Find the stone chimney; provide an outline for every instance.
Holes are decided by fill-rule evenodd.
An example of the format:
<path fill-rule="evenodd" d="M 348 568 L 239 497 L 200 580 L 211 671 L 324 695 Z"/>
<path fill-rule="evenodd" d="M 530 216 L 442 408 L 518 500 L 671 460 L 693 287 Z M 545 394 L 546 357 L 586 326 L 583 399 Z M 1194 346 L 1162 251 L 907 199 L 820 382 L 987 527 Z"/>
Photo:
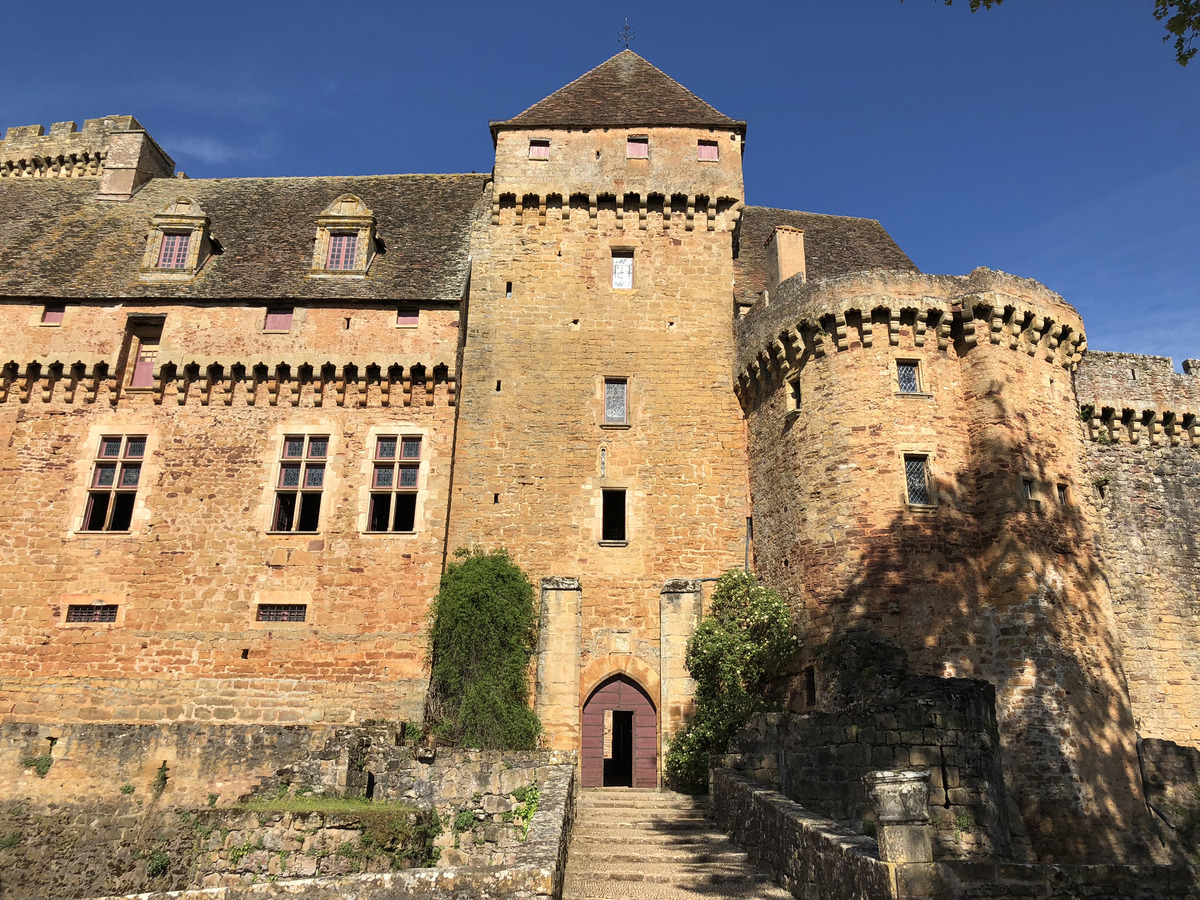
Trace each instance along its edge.
<path fill-rule="evenodd" d="M 804 231 L 793 227 L 780 225 L 775 227 L 767 242 L 767 262 L 768 290 L 774 290 L 781 282 L 798 275 L 801 282 L 806 281 L 806 272 Z"/>
<path fill-rule="evenodd" d="M 97 199 L 121 201 L 130 199 L 146 182 L 155 177 L 171 177 L 174 173 L 174 162 L 153 140 L 137 121 L 131 117 L 116 117 L 113 130 L 110 135 Z"/>

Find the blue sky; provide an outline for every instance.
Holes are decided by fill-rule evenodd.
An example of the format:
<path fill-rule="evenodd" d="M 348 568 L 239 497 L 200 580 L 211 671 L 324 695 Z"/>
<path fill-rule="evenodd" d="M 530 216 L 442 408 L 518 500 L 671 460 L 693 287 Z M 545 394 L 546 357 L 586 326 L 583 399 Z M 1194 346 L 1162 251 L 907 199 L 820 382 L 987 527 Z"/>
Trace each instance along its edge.
<path fill-rule="evenodd" d="M 938 0 L 797 0 L 782 2 L 611 3 L 600 0 L 547 3 L 230 3 L 215 0 L 195 5 L 130 2 L 101 5 L 63 1 L 51 13 L 9 16 L 0 36 L 0 127 L 120 114 L 134 114 L 192 177 L 486 171 L 492 165 L 487 120 L 510 117 L 619 50 L 616 33 L 627 15 L 637 36 L 631 47 L 728 115 L 749 120 L 745 181 L 749 203 L 879 219 L 923 271 L 959 274 L 984 265 L 1039 279 L 1082 311 L 1093 348 L 1184 357 L 1200 356 L 1200 60 L 1180 69 L 1147 0 L 1010 0 L 997 10 L 970 15 L 964 0 L 949 10 Z"/>

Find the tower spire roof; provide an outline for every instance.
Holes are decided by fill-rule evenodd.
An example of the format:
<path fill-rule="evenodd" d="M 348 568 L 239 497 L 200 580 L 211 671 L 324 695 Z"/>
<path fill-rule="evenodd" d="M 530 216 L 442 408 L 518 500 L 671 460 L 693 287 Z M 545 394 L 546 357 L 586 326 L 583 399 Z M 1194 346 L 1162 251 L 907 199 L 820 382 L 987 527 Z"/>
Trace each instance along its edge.
<path fill-rule="evenodd" d="M 631 50 L 625 49 L 511 119 L 491 122 L 493 135 L 501 128 L 640 126 L 679 126 L 732 128 L 744 133 L 746 123 L 726 116 Z"/>

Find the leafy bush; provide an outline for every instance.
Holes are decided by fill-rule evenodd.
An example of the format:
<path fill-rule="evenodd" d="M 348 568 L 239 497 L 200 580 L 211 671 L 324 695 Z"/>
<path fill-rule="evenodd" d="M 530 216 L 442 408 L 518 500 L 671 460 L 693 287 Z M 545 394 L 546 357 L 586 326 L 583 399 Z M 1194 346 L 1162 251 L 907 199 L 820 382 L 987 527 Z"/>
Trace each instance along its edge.
<path fill-rule="evenodd" d="M 790 630 L 790 613 L 784 600 L 772 589 L 759 585 L 752 574 L 732 569 L 720 578 L 713 593 L 711 612 L 705 617 L 687 645 L 686 664 L 697 684 L 694 713 L 672 741 L 666 757 L 666 772 L 676 788 L 700 792 L 706 787 L 710 754 L 724 752 L 730 738 L 755 713 L 767 707 L 769 683 L 783 672 L 786 661 L 798 645 Z"/>
<path fill-rule="evenodd" d="M 33 768 L 40 778 L 45 778 L 53 763 L 53 757 L 48 753 L 33 757 L 24 757 L 21 762 L 24 768 Z"/>
<path fill-rule="evenodd" d="M 502 549 L 489 552 L 458 550 L 441 579 L 440 591 L 433 603 L 431 634 L 432 671 L 427 706 L 427 721 L 438 738 L 458 746 L 491 749 L 533 749 L 540 731 L 540 723 L 529 705 L 529 663 L 536 646 L 536 617 L 533 588 L 525 574 Z"/>
<path fill-rule="evenodd" d="M 152 878 L 161 876 L 166 874 L 169 868 L 169 857 L 167 853 L 160 848 L 156 848 L 151 852 L 147 866 L 147 875 Z"/>

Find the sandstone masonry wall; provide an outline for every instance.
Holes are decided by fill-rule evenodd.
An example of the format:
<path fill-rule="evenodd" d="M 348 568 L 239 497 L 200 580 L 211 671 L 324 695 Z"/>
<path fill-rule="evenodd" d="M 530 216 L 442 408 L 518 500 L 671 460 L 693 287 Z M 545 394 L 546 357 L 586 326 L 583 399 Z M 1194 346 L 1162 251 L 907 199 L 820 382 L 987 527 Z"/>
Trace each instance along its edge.
<path fill-rule="evenodd" d="M 1075 376 L 1080 403 L 1088 415 L 1091 440 L 1086 446 L 1092 481 L 1089 490 L 1102 513 L 1101 550 L 1112 592 L 1132 704 L 1140 735 L 1200 747 L 1200 552 L 1195 539 L 1200 530 L 1200 458 L 1192 432 L 1200 407 L 1200 377 L 1175 373 L 1170 359 L 1126 354 L 1089 353 Z"/>
<path fill-rule="evenodd" d="M 0 500 L 11 522 L 0 537 L 0 604 L 7 623 L 0 657 L 0 714 L 16 720 L 51 722 L 343 722 L 363 718 L 419 719 L 423 710 L 425 620 L 443 560 L 454 424 L 454 381 L 434 367 L 452 374 L 458 334 L 456 310 L 426 310 L 417 329 L 395 329 L 395 309 L 321 308 L 298 310 L 291 334 L 265 334 L 262 307 L 89 304 L 69 307 L 61 327 L 40 328 L 28 306 L 0 305 L 15 363 L 0 384 Z M 374 438 L 386 435 L 422 436 L 415 533 L 367 534 Z M 82 531 L 94 463 L 104 435 L 145 435 L 147 443 L 132 520 L 127 532 Z M 327 435 L 330 444 L 317 531 L 272 534 L 272 514 L 284 435 Z M 165 317 L 153 390 L 130 391 L 126 318 L 151 312 Z M 116 623 L 66 623 L 69 605 L 116 604 Z M 304 622 L 257 622 L 259 603 L 308 605 Z M 418 365 L 425 367 L 424 382 L 410 377 Z"/>

